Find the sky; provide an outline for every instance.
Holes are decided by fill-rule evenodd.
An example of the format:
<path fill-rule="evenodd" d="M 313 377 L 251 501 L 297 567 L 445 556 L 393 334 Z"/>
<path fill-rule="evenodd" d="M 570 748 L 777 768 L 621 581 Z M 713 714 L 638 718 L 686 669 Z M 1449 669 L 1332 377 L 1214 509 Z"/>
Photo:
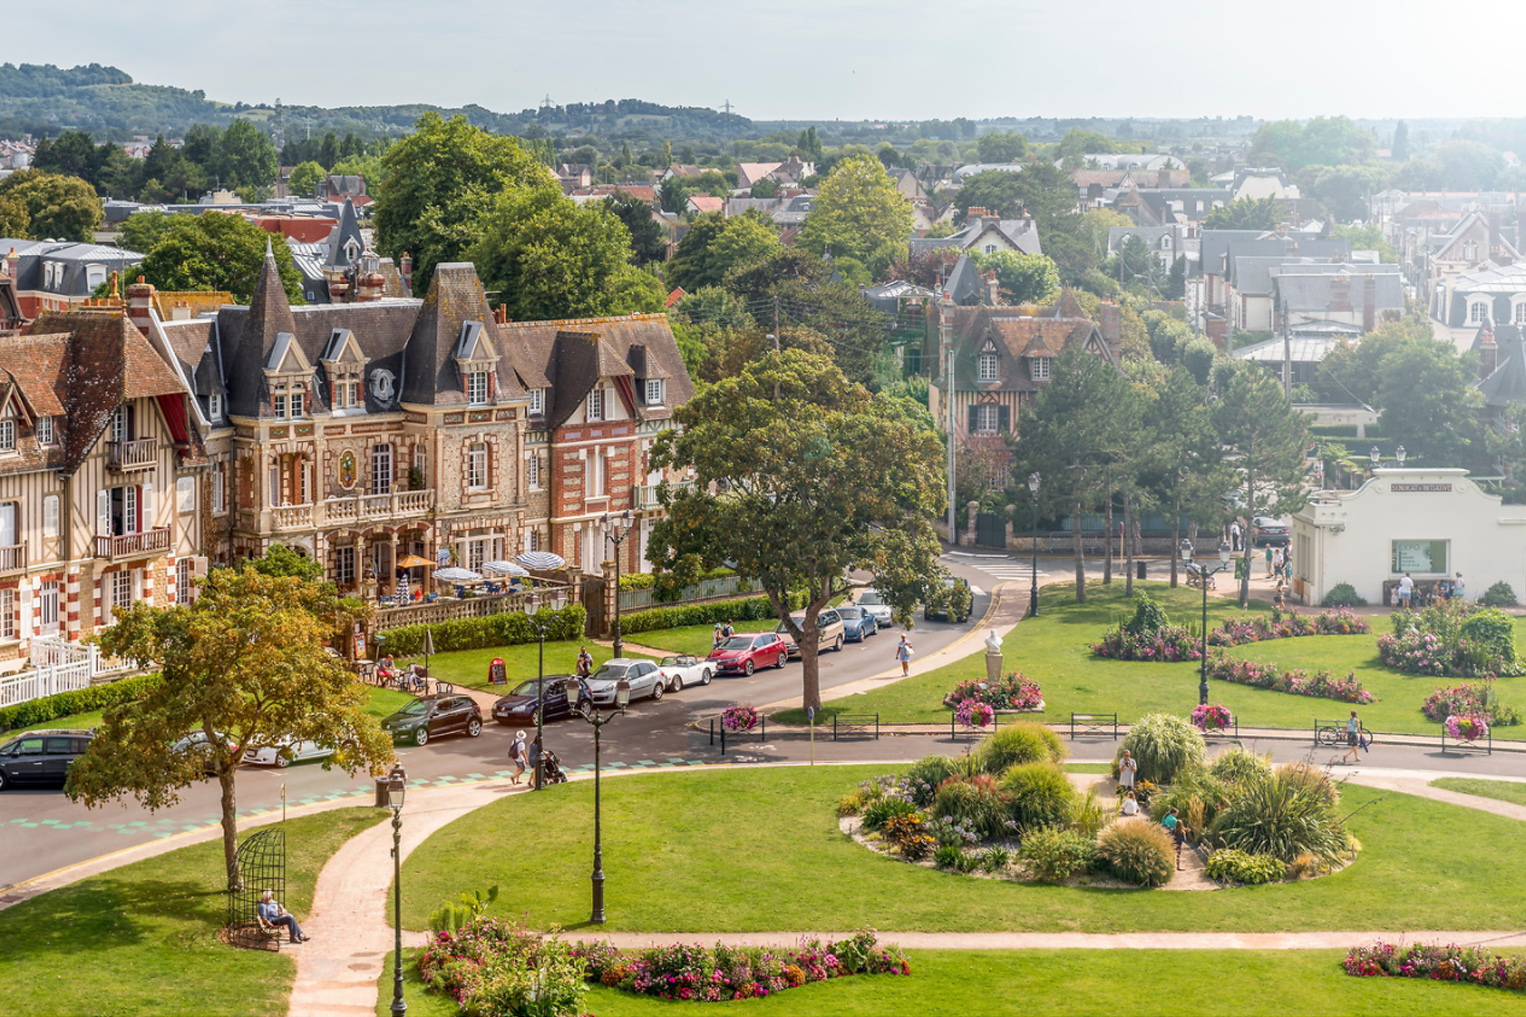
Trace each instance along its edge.
<path fill-rule="evenodd" d="M 637 98 L 673 106 L 722 106 L 754 119 L 851 120 L 1085 116 L 1302 118 L 1321 115 L 1385 118 L 1522 116 L 1516 40 L 1526 26 L 1523 0 L 1473 0 L 1462 10 L 1424 0 L 1282 0 L 1254 5 L 1231 0 L 1098 0 L 1076 5 L 1028 0 L 767 0 L 711 6 L 665 0 L 585 0 L 570 4 L 505 0 L 274 0 L 235 6 L 199 0 L 158 0 L 152 5 L 80 0 L 66 8 L 46 3 L 7 5 L 0 45 L 0 63 L 115 64 L 140 82 L 203 90 L 215 100 L 336 106 L 423 102 L 452 107 L 474 103 L 505 113 L 536 106 L 548 95 L 555 104 Z"/>

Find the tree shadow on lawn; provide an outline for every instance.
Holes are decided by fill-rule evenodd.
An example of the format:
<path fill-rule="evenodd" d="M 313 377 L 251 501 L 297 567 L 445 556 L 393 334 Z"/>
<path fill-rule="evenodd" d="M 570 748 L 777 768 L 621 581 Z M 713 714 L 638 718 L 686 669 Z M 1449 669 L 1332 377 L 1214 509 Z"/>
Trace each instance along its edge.
<path fill-rule="evenodd" d="M 155 879 L 127 881 L 105 876 L 85 880 L 19 903 L 0 913 L 0 938 L 6 942 L 5 955 L 10 962 L 51 954 L 77 955 L 84 951 L 166 941 L 178 947 L 213 945 L 226 918 L 227 892 L 224 888 L 208 889 L 205 884 L 182 880 Z"/>

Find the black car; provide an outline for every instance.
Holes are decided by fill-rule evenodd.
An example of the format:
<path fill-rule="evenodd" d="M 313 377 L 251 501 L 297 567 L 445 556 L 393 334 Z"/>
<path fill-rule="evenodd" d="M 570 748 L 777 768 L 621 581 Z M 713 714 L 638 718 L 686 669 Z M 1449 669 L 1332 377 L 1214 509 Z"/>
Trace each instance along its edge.
<path fill-rule="evenodd" d="M 511 692 L 495 701 L 492 712 L 494 719 L 500 724 L 517 726 L 532 725 L 536 724 L 537 684 L 544 684 L 545 710 L 541 722 L 561 719 L 571 714 L 566 694 L 567 682 L 575 680 L 569 675 L 546 675 L 543 679 L 529 679 L 521 683 Z"/>
<path fill-rule="evenodd" d="M 434 695 L 417 698 L 382 721 L 382 727 L 390 732 L 395 740 L 411 740 L 417 745 L 425 745 L 430 739 L 446 735 L 464 733 L 471 737 L 480 736 L 482 728 L 481 711 L 473 699 L 460 695 Z"/>
<path fill-rule="evenodd" d="M 15 786 L 47 784 L 62 785 L 74 760 L 84 753 L 93 738 L 93 732 L 86 730 L 60 730 L 31 731 L 20 735 L 0 747 L 0 790 Z"/>

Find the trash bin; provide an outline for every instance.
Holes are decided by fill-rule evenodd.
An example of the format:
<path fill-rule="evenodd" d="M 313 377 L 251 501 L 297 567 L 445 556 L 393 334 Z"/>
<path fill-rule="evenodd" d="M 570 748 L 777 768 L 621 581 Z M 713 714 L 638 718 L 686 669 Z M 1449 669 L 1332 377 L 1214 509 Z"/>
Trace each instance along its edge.
<path fill-rule="evenodd" d="M 1136 578 L 1139 580 L 1145 580 L 1147 577 L 1147 563 L 1142 560 L 1136 561 Z"/>
<path fill-rule="evenodd" d="M 377 776 L 375 780 L 374 788 L 375 792 L 375 797 L 374 806 L 386 808 L 390 806 L 388 790 L 388 777 L 384 776 Z"/>

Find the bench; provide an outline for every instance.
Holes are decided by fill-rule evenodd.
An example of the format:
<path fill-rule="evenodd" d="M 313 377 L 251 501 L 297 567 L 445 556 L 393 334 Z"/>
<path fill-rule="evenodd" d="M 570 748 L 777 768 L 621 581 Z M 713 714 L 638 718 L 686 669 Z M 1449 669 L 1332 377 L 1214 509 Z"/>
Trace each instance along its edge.
<path fill-rule="evenodd" d="M 1074 740 L 1077 734 L 1098 736 L 1109 735 L 1115 742 L 1118 737 L 1118 714 L 1116 712 L 1107 714 L 1088 714 L 1072 713 L 1070 724 L 1070 739 Z"/>
<path fill-rule="evenodd" d="M 869 734 L 872 725 L 873 736 L 877 741 L 879 737 L 879 713 L 872 714 L 833 714 L 833 741 L 838 740 L 840 728 L 843 734 Z"/>

